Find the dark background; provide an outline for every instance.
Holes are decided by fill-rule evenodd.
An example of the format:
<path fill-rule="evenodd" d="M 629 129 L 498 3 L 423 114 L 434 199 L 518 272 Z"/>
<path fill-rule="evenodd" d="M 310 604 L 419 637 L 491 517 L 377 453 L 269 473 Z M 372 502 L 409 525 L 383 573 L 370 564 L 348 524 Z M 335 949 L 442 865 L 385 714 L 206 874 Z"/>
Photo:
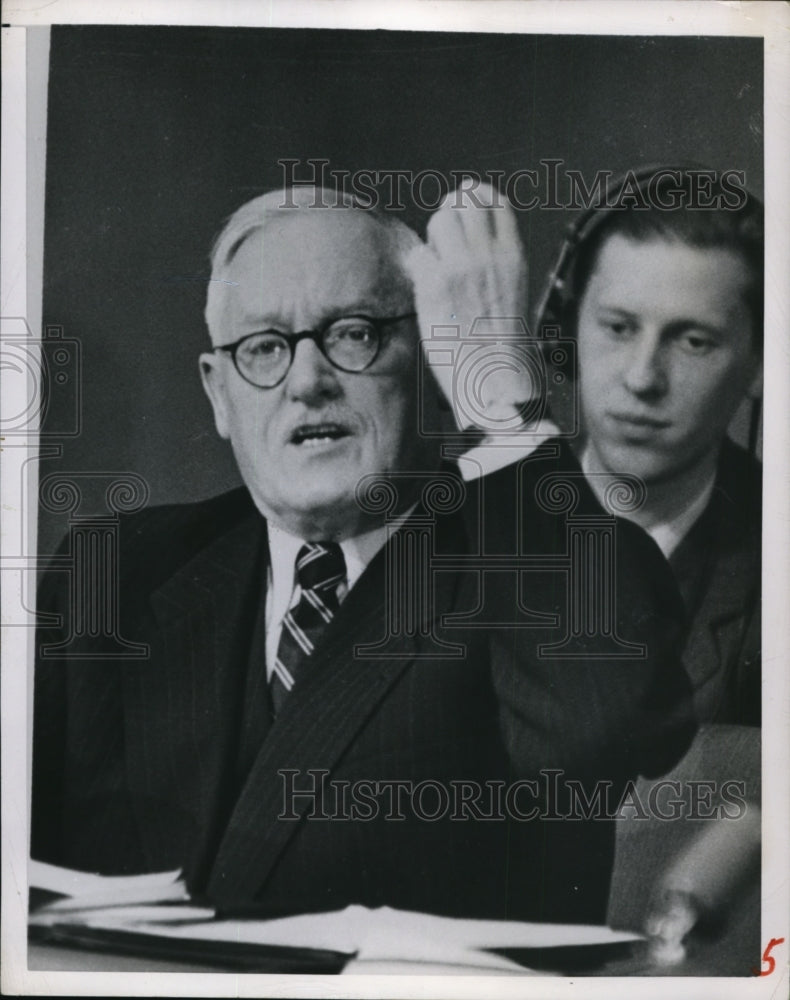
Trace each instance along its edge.
<path fill-rule="evenodd" d="M 217 438 L 198 377 L 197 356 L 208 342 L 202 316 L 210 244 L 227 216 L 245 200 L 283 183 L 279 158 L 326 158 L 333 169 L 475 171 L 537 169 L 540 158 L 561 158 L 590 182 L 598 170 L 620 171 L 645 162 L 691 160 L 718 169 L 743 169 L 749 189 L 762 196 L 762 39 L 598 37 L 270 29 L 55 27 L 51 34 L 46 195 L 44 321 L 82 344 L 81 433 L 60 439 L 57 434 L 74 424 L 74 379 L 52 392 L 43 430 L 64 446 L 60 458 L 42 461 L 40 473 L 135 472 L 149 482 L 152 503 L 188 501 L 219 493 L 239 482 L 229 447 Z M 519 212 L 535 301 L 574 210 L 536 210 Z M 43 512 L 40 523 L 40 552 L 50 552 L 67 527 L 66 516 Z M 402 216 L 423 234 L 428 214 L 411 204 Z M 101 509 L 102 487 L 85 480 L 86 507 Z"/>

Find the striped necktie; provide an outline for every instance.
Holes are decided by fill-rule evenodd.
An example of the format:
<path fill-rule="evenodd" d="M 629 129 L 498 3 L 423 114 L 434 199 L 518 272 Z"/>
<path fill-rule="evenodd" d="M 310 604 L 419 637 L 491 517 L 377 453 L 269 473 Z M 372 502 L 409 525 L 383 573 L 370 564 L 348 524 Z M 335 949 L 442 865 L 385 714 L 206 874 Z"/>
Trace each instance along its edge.
<path fill-rule="evenodd" d="M 345 560 L 339 544 L 333 542 L 307 543 L 299 550 L 296 560 L 296 580 L 302 592 L 298 603 L 288 611 L 284 619 L 276 657 L 270 680 L 270 689 L 275 716 L 297 680 L 299 669 L 313 651 L 321 635 L 339 608 L 338 587 L 346 578 Z"/>

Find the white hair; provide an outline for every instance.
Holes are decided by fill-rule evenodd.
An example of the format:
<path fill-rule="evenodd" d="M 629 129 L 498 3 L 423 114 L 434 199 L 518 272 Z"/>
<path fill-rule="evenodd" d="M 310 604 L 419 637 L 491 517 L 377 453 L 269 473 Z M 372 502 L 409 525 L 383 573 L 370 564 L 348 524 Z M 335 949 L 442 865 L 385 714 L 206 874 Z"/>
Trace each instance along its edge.
<path fill-rule="evenodd" d="M 210 254 L 211 272 L 204 315 L 207 326 L 213 340 L 222 320 L 227 292 L 228 269 L 240 247 L 252 234 L 263 228 L 267 221 L 276 216 L 278 221 L 290 218 L 295 220 L 304 216 L 305 211 L 354 211 L 373 218 L 391 244 L 395 266 L 401 269 L 405 279 L 407 274 L 402 268 L 402 261 L 405 255 L 421 242 L 417 233 L 395 216 L 366 206 L 345 193 L 315 186 L 300 186 L 288 189 L 276 189 L 254 198 L 240 206 L 229 218 L 215 240 Z"/>

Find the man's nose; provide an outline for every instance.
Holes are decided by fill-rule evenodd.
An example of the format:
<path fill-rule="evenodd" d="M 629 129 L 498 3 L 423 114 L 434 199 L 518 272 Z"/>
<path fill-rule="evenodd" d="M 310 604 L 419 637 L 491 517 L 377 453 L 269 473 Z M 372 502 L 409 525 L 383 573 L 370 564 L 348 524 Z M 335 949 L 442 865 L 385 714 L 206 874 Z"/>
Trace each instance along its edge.
<path fill-rule="evenodd" d="M 313 341 L 305 339 L 296 345 L 292 363 L 285 381 L 285 389 L 288 396 L 292 399 L 308 403 L 313 403 L 322 399 L 335 397 L 339 392 L 340 387 L 335 369 Z"/>
<path fill-rule="evenodd" d="M 624 365 L 623 377 L 626 386 L 635 396 L 660 396 L 666 392 L 668 380 L 666 351 L 658 333 L 645 332 L 631 343 Z"/>

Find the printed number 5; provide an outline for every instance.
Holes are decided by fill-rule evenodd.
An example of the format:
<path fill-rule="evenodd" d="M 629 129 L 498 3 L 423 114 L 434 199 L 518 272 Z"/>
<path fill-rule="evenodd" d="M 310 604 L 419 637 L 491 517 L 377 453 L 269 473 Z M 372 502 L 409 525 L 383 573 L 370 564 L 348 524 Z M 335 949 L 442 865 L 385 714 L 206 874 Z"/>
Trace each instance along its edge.
<path fill-rule="evenodd" d="M 770 953 L 775 946 L 784 943 L 785 938 L 772 938 L 767 945 L 762 956 L 762 963 L 768 966 L 767 970 L 762 971 L 754 967 L 751 968 L 752 974 L 756 976 L 768 976 L 774 972 L 776 963 L 774 958 Z"/>

